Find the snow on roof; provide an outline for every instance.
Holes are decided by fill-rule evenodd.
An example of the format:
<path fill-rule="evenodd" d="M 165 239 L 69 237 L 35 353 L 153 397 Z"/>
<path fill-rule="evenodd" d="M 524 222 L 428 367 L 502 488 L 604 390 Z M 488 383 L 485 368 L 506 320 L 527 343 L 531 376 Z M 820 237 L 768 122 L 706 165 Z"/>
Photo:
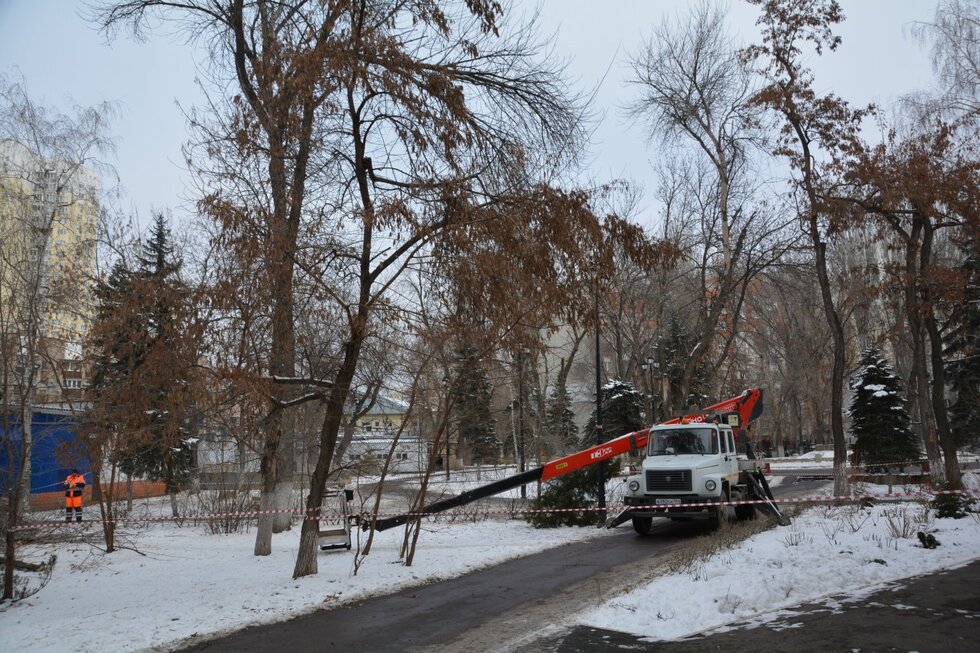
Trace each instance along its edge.
<path fill-rule="evenodd" d="M 379 396 L 375 403 L 365 415 L 403 415 L 408 411 L 409 403 L 390 397 L 385 397 Z"/>

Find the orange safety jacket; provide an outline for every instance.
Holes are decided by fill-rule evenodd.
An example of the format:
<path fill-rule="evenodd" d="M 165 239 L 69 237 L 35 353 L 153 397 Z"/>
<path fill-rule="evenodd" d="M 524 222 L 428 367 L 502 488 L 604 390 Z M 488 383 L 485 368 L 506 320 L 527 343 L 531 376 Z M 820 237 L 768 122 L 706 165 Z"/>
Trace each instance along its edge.
<path fill-rule="evenodd" d="M 66 503 L 67 507 L 81 507 L 81 500 L 85 483 L 84 475 L 78 474 L 69 474 L 63 484 L 65 488 Z"/>

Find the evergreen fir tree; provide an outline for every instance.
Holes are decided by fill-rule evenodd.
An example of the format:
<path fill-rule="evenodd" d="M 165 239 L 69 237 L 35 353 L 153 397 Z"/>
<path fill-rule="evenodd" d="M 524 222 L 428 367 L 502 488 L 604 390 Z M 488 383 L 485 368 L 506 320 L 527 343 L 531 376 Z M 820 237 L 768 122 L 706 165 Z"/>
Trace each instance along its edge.
<path fill-rule="evenodd" d="M 532 458 L 538 450 L 536 442 L 537 434 L 535 427 L 538 422 L 538 409 L 540 394 L 531 369 L 531 365 L 526 353 L 524 363 L 525 367 L 523 375 L 520 370 L 521 359 L 515 356 L 514 379 L 518 381 L 513 388 L 513 399 L 507 404 L 506 409 L 513 428 L 512 436 L 503 439 L 503 454 L 516 460 L 518 456 L 514 446 L 519 446 L 520 430 L 521 411 L 523 414 L 524 428 L 525 453 L 528 459 Z M 523 401 L 523 412 L 521 407 Z"/>
<path fill-rule="evenodd" d="M 500 455 L 501 444 L 496 435 L 496 424 L 491 411 L 492 389 L 477 353 L 472 347 L 465 347 L 458 353 L 456 371 L 458 380 L 454 392 L 453 412 L 460 443 L 464 444 L 472 454 L 474 463 L 496 463 Z"/>
<path fill-rule="evenodd" d="M 594 505 L 598 499 L 598 491 L 595 468 L 585 468 L 557 478 L 549 483 L 539 498 L 532 502 L 532 508 L 546 512 L 528 513 L 527 521 L 537 527 L 555 527 L 563 525 L 578 526 L 595 525 L 597 516 L 593 509 L 576 512 L 571 509 Z M 603 425 L 603 442 L 645 427 L 641 414 L 645 398 L 631 383 L 615 379 L 602 387 Z M 584 448 L 596 444 L 596 415 L 594 410 L 578 446 Z M 606 477 L 610 478 L 619 472 L 621 463 L 617 458 L 606 462 Z"/>
<path fill-rule="evenodd" d="M 574 421 L 574 414 L 571 409 L 572 395 L 566 390 L 559 392 L 559 388 L 555 388 L 549 397 L 547 407 L 546 426 L 551 437 L 566 451 L 574 450 L 579 442 L 578 429 Z"/>
<path fill-rule="evenodd" d="M 603 441 L 607 441 L 623 434 L 638 430 L 647 426 L 642 415 L 646 400 L 643 394 L 637 390 L 633 384 L 622 380 L 613 380 L 602 387 L 603 427 Z M 583 448 L 596 444 L 596 415 L 594 410 L 583 432 L 579 445 Z"/>
<path fill-rule="evenodd" d="M 175 312 L 173 290 L 180 291 L 178 277 L 182 264 L 179 260 L 175 259 L 171 233 L 163 214 L 158 214 L 150 231 L 149 238 L 144 241 L 139 259 L 140 266 L 136 274 L 148 283 L 149 288 L 159 291 L 155 296 L 147 316 L 151 336 L 156 340 L 169 338 L 174 326 Z"/>
<path fill-rule="evenodd" d="M 193 451 L 188 441 L 194 409 L 185 376 L 193 358 L 180 349 L 177 336 L 182 326 L 180 322 L 186 299 L 186 291 L 179 279 L 180 262 L 175 259 L 169 230 L 163 217 L 157 216 L 148 239 L 143 246 L 137 270 L 130 270 L 121 262 L 115 266 L 107 281 L 97 286 L 96 292 L 99 303 L 95 340 L 93 389 L 97 418 L 104 428 L 120 431 L 126 436 L 129 445 L 116 452 L 122 470 L 129 475 L 163 481 L 169 493 L 174 494 L 188 479 L 193 469 Z"/>
<path fill-rule="evenodd" d="M 910 428 L 910 419 L 900 382 L 878 348 L 872 346 L 865 351 L 860 362 L 860 370 L 851 383 L 853 398 L 848 414 L 851 418 L 851 431 L 857 440 L 853 447 L 855 464 L 884 465 L 918 459 L 920 452 L 917 440 Z"/>
<path fill-rule="evenodd" d="M 128 315 L 124 315 L 126 302 L 133 298 L 133 274 L 120 260 L 113 267 L 107 280 L 98 282 L 94 291 L 97 302 L 96 322 L 104 327 L 94 332 L 95 355 L 92 387 L 97 394 L 126 378 L 126 371 L 143 364 L 148 346 L 142 338 L 133 338 L 134 334 L 146 332 L 141 322 L 144 316 L 138 312 L 128 311 Z"/>
<path fill-rule="evenodd" d="M 955 304 L 950 315 L 946 351 L 948 379 L 954 399 L 950 412 L 953 431 L 960 445 L 972 440 L 975 445 L 980 439 L 980 238 L 975 233 L 959 246 L 966 255 L 960 269 L 964 276 L 965 292 L 963 299 Z"/>
<path fill-rule="evenodd" d="M 666 374 L 670 387 L 670 393 L 676 403 L 680 400 L 680 406 L 689 405 L 703 405 L 708 396 L 708 385 L 705 372 L 702 368 L 696 369 L 686 397 L 681 401 L 679 396 L 684 369 L 688 357 L 697 344 L 696 340 L 676 315 L 672 314 L 668 317 L 666 335 L 658 337 L 654 355 L 659 368 Z M 662 409 L 669 412 L 672 406 L 666 406 Z M 660 417 L 671 417 L 667 414 Z"/>

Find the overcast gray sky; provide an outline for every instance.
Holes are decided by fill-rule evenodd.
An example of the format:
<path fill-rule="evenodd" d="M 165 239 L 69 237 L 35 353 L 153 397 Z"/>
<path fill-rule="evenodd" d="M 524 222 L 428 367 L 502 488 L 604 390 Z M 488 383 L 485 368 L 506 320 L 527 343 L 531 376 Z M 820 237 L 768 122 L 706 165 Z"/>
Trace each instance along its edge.
<path fill-rule="evenodd" d="M 195 82 L 195 54 L 190 47 L 159 30 L 146 43 L 136 43 L 123 34 L 109 44 L 80 15 L 82 0 L 0 0 L 0 74 L 23 75 L 33 99 L 65 110 L 73 101 L 85 105 L 107 100 L 119 102 L 123 113 L 114 125 L 119 147 L 115 165 L 125 192 L 122 207 L 138 211 L 144 225 L 153 209 L 171 210 L 177 218 L 191 209 L 180 148 L 188 134 L 179 104 L 189 108 L 201 98 Z M 625 82 L 629 75 L 626 58 L 664 17 L 687 9 L 688 0 L 546 0 L 540 4 L 542 34 L 550 38 L 555 56 L 569 59 L 569 81 L 587 92 L 599 85 L 594 107 L 602 117 L 591 147 L 591 175 L 600 180 L 626 176 L 638 182 L 649 192 L 655 185 L 650 161 L 655 155 L 641 128 L 625 121 L 622 109 L 634 92 Z M 856 105 L 874 101 L 886 106 L 903 93 L 929 87 L 933 78 L 926 51 L 906 34 L 912 21 L 931 20 L 937 0 L 843 0 L 847 20 L 838 31 L 845 41 L 839 50 L 812 61 L 821 90 L 833 90 Z M 736 37 L 748 43 L 755 39 L 755 8 L 736 0 L 730 3 L 730 26 Z M 538 2 L 517 0 L 522 11 L 533 11 Z"/>

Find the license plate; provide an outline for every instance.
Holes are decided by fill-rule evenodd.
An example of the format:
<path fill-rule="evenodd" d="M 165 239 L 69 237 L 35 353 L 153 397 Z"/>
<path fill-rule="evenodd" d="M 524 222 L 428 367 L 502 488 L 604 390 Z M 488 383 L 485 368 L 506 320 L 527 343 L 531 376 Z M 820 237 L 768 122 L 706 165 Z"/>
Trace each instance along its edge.
<path fill-rule="evenodd" d="M 681 498 L 655 498 L 655 505 L 673 505 L 681 503 Z"/>

